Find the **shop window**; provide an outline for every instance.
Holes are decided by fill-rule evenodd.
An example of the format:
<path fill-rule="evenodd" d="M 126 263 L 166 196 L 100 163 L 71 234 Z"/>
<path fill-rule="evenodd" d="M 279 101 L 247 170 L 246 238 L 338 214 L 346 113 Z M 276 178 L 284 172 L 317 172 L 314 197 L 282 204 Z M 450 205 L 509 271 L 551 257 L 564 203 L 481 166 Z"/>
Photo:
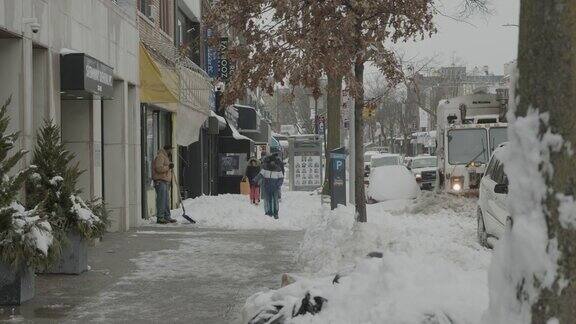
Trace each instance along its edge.
<path fill-rule="evenodd" d="M 171 120 L 171 115 L 170 113 L 157 110 L 153 110 L 149 109 L 146 114 L 146 182 L 150 188 L 152 185 L 152 168 L 154 159 L 158 151 L 166 145 L 171 144 L 172 139 L 171 138 L 172 129 Z"/>
<path fill-rule="evenodd" d="M 158 150 L 157 117 L 157 112 L 148 111 L 146 118 L 147 142 L 147 153 L 146 162 L 147 176 L 146 178 L 148 186 L 151 186 L 152 178 L 152 166 L 153 160 L 155 155 Z"/>

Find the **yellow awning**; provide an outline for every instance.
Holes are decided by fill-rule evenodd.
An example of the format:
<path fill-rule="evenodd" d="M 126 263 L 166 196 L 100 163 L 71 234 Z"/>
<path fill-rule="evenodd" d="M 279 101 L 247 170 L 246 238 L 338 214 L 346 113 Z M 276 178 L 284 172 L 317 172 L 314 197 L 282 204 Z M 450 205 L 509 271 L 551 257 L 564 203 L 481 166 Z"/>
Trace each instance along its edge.
<path fill-rule="evenodd" d="M 179 103 L 179 85 L 180 81 L 177 73 L 171 68 L 154 59 L 141 43 L 140 45 L 140 58 L 139 62 L 140 74 L 140 100 L 144 103 L 171 104 L 170 103 Z"/>

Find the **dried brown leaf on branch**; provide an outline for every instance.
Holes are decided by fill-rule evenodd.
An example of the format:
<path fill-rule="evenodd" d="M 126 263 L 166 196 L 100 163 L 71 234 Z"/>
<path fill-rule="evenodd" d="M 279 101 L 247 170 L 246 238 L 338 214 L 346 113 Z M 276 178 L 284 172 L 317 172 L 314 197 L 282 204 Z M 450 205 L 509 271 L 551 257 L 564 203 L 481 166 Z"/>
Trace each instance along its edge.
<path fill-rule="evenodd" d="M 259 87 L 272 93 L 274 83 L 287 83 L 304 86 L 319 91 L 317 79 L 328 73 L 344 75 L 347 83 L 353 92 L 358 89 L 352 68 L 359 53 L 364 61 L 372 61 L 392 83 L 401 81 L 401 69 L 389 47 L 393 43 L 426 37 L 435 31 L 432 20 L 432 0 L 367 0 L 363 1 L 343 0 L 315 1 L 293 0 L 219 0 L 209 9 L 206 18 L 214 33 L 214 38 L 229 37 L 236 40 L 230 43 L 229 56 L 235 61 L 236 70 L 228 87 L 226 100 L 231 103 L 246 87 L 253 88 Z"/>

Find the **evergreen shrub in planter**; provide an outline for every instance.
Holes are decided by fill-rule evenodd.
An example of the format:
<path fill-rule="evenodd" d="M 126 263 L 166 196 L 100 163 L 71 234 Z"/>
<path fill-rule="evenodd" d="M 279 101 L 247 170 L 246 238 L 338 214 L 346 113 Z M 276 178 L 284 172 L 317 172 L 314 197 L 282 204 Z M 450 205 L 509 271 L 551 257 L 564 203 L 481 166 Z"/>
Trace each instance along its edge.
<path fill-rule="evenodd" d="M 32 162 L 35 167 L 35 171 L 27 185 L 27 203 L 31 206 L 39 205 L 54 230 L 55 235 L 60 242 L 62 247 L 59 260 L 42 271 L 46 273 L 79 274 L 87 270 L 87 253 L 89 240 L 102 237 L 108 225 L 108 215 L 103 202 L 98 199 L 86 202 L 80 197 L 81 192 L 77 187 L 78 178 L 84 171 L 79 170 L 78 164 L 71 164 L 75 156 L 65 149 L 61 141 L 60 128 L 48 120 L 41 129 Z"/>
<path fill-rule="evenodd" d="M 27 168 L 14 174 L 10 172 L 26 153 L 25 151 L 18 151 L 10 155 L 19 134 L 17 133 L 6 134 L 9 121 L 7 110 L 10 99 L 0 109 L 0 305 L 18 305 L 34 296 L 34 269 L 49 263 L 51 259 L 56 257 L 57 243 L 54 239 L 51 225 L 34 206 L 31 210 L 26 210 L 16 199 L 24 183 L 33 171 L 33 168 Z"/>

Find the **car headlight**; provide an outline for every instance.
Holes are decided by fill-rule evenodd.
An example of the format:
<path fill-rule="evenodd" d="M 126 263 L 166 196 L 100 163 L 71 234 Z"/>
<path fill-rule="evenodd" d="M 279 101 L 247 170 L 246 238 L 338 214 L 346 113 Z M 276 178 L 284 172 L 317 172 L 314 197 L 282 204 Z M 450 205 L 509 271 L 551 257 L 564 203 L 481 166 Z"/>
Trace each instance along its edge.
<path fill-rule="evenodd" d="M 459 192 L 463 190 L 464 177 L 460 176 L 461 177 L 452 177 L 451 180 L 451 189 L 456 192 Z"/>

